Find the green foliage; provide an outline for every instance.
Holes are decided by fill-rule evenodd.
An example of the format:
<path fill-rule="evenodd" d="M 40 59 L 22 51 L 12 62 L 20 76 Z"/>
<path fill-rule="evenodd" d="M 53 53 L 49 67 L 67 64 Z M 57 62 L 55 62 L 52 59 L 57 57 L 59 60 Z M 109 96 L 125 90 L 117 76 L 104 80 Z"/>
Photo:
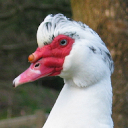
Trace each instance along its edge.
<path fill-rule="evenodd" d="M 8 86 L 3 84 L 2 86 L 1 84 L 0 95 L 1 95 L 0 100 L 0 102 L 1 108 L 3 104 L 3 108 L 1 109 L 0 110 L 0 119 L 6 118 L 11 116 L 12 117 L 21 116 L 31 114 L 35 112 L 35 110 L 39 109 L 43 109 L 45 112 L 49 112 L 51 109 L 58 95 L 58 92 L 54 90 L 51 89 L 51 90 L 48 89 L 37 85 L 36 87 L 34 83 L 28 83 L 28 84 L 20 86 L 16 88 L 15 89 L 10 87 L 10 84 L 8 88 Z M 5 91 L 3 93 L 3 90 L 7 90 Z"/>

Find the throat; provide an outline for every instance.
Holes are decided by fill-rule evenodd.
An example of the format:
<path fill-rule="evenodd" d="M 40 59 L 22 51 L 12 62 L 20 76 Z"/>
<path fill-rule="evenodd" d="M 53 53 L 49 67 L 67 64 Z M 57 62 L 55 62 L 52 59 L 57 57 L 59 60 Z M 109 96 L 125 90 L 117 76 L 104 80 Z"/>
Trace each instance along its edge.
<path fill-rule="evenodd" d="M 76 85 L 71 81 L 67 80 L 65 80 L 65 84 L 54 106 L 46 123 L 44 126 L 44 128 L 53 128 L 53 126 L 57 126 L 54 128 L 78 128 L 82 127 L 99 128 L 112 128 L 113 126 L 112 120 L 111 117 L 112 97 L 112 92 L 111 83 L 109 82 L 101 81 L 101 82 L 94 85 L 91 85 L 87 87 L 81 87 L 81 88 Z"/>

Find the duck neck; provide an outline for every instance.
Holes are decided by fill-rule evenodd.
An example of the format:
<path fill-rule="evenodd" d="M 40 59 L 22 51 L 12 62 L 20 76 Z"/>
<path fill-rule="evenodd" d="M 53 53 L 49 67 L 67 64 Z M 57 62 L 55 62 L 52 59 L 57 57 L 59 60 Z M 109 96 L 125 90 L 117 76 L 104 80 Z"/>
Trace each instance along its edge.
<path fill-rule="evenodd" d="M 84 87 L 79 87 L 72 82 L 74 81 L 67 79 L 65 79 L 65 84 L 53 108 L 47 121 L 48 123 L 50 119 L 52 123 L 56 126 L 59 126 L 55 128 L 77 128 L 81 127 L 81 128 L 85 127 L 96 128 L 111 128 L 113 127 L 113 123 L 111 118 L 112 100 L 112 89 L 110 79 L 109 77 L 109 80 L 105 80 L 101 81 L 98 83 L 97 84 Z M 50 125 L 49 128 L 51 128 Z M 56 123 L 57 121 L 57 125 Z"/>

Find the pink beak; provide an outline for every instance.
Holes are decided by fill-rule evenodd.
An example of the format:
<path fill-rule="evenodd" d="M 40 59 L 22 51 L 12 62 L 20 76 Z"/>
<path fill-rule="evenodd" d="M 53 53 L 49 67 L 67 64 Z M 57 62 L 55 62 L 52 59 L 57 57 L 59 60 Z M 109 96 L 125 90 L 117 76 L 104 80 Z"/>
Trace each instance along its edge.
<path fill-rule="evenodd" d="M 17 86 L 22 84 L 25 83 L 34 81 L 42 77 L 48 76 L 52 74 L 53 74 L 54 70 L 54 69 L 53 67 L 49 68 L 50 67 L 45 66 L 45 59 L 41 58 L 43 59 L 41 59 L 34 63 L 32 63 L 28 69 L 22 73 L 17 77 L 13 80 L 13 87 L 17 87 Z"/>

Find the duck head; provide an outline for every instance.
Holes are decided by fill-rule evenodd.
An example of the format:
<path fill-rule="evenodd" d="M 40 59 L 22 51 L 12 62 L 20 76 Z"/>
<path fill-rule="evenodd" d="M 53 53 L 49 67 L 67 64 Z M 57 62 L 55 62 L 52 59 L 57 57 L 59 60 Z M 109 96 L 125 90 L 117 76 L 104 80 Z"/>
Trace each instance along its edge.
<path fill-rule="evenodd" d="M 31 82 L 43 77 L 50 76 L 55 76 L 59 75 L 61 77 L 66 79 L 70 79 L 71 78 L 74 82 L 76 84 L 80 86 L 86 86 L 94 82 L 98 81 L 102 78 L 104 74 L 106 74 L 110 75 L 113 71 L 113 62 L 109 52 L 105 45 L 101 39 L 95 31 L 94 31 L 86 25 L 80 22 L 77 22 L 65 17 L 63 14 L 58 14 L 54 15 L 48 15 L 40 25 L 38 28 L 37 33 L 37 39 L 38 47 L 35 52 L 31 54 L 28 58 L 28 60 L 31 64 L 29 68 L 17 77 L 15 78 L 13 82 L 13 86 L 15 87 L 24 83 Z"/>

